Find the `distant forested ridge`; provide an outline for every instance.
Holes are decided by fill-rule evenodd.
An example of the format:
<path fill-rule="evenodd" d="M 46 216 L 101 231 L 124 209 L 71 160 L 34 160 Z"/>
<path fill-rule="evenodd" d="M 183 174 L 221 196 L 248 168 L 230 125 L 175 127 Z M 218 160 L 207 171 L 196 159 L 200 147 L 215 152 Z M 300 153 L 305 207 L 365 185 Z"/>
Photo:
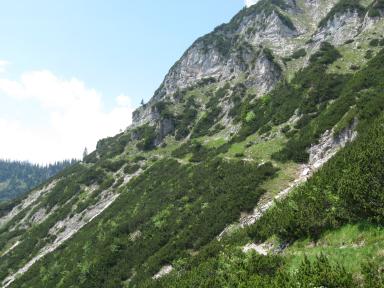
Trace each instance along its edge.
<path fill-rule="evenodd" d="M 34 188 L 63 170 L 77 161 L 74 160 L 68 160 L 42 166 L 42 165 L 33 164 L 26 162 L 4 160 L 0 160 L 0 201 L 13 199 Z"/>

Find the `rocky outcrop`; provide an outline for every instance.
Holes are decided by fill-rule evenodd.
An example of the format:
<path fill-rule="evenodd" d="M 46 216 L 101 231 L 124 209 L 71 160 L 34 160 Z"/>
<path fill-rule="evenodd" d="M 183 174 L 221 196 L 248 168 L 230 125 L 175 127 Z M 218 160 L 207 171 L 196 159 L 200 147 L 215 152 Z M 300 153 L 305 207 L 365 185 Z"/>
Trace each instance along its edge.
<path fill-rule="evenodd" d="M 361 33 L 370 29 L 379 21 L 383 15 L 379 13 L 376 17 L 371 17 L 370 9 L 364 9 L 363 7 L 357 6 L 357 7 L 344 10 L 337 13 L 328 19 L 324 24 L 319 27 L 312 37 L 312 40 L 316 43 L 327 41 L 336 46 L 344 44 L 345 42 L 353 39 L 360 35 Z"/>
<path fill-rule="evenodd" d="M 255 52 L 260 45 L 275 44 L 283 47 L 285 39 L 289 39 L 298 35 L 295 27 L 287 25 L 278 14 L 274 11 L 268 15 L 264 11 L 255 13 L 243 18 L 235 31 L 228 31 L 226 25 L 220 28 L 196 41 L 186 52 L 178 62 L 174 65 L 166 76 L 162 85 L 155 95 L 158 100 L 166 95 L 174 94 L 178 89 L 182 89 L 192 86 L 203 79 L 210 78 L 214 78 L 219 81 L 224 81 L 238 77 L 240 74 L 248 71 L 250 79 L 260 77 L 259 73 L 254 73 L 260 70 L 256 64 L 253 69 L 249 69 L 248 63 L 258 62 L 258 56 Z M 269 70 L 262 70 L 266 77 L 268 77 Z"/>
<path fill-rule="evenodd" d="M 317 33 L 313 37 L 314 42 L 320 42 L 327 41 L 335 45 L 340 45 L 344 43 L 348 40 L 352 39 L 358 35 L 361 31 L 363 27 L 363 20 L 362 16 L 358 11 L 354 10 L 349 10 L 345 13 L 336 15 L 329 20 L 325 26 L 320 28 Z"/>
<path fill-rule="evenodd" d="M 162 119 L 157 122 L 156 133 L 157 137 L 156 137 L 154 145 L 158 146 L 159 145 L 161 144 L 166 136 L 174 132 L 175 130 L 175 121 L 172 119 L 164 118 L 166 119 Z"/>
<path fill-rule="evenodd" d="M 246 86 L 255 88 L 256 95 L 260 96 L 270 91 L 282 77 L 282 70 L 278 63 L 276 63 L 270 51 L 266 49 L 261 49 L 258 51 L 253 50 L 253 48 L 248 48 L 248 51 L 242 53 L 241 57 L 234 55 L 227 62 L 224 66 L 217 64 L 214 69 L 210 70 L 213 74 L 206 73 L 198 67 L 192 72 L 194 65 L 186 66 L 191 73 L 187 78 L 192 80 L 187 80 L 181 75 L 174 77 L 175 81 L 165 80 L 166 81 L 171 81 L 173 86 L 168 86 L 166 93 L 174 92 L 179 89 L 186 88 L 189 84 L 193 84 L 198 80 L 210 78 L 207 76 L 217 77 L 219 81 L 223 81 L 238 77 L 244 72 L 247 77 L 244 83 Z M 162 119 L 160 114 L 155 108 L 155 104 L 159 102 L 160 98 L 154 97 L 150 102 L 134 111 L 133 116 L 133 126 L 136 127 L 144 124 L 149 123 L 158 127 L 163 136 L 172 132 L 174 127 L 171 119 Z M 167 94 L 168 100 L 174 101 L 171 95 Z M 216 70 L 218 75 L 213 75 Z"/>
<path fill-rule="evenodd" d="M 28 211 L 24 220 L 29 219 L 30 214 L 33 210 L 33 209 L 38 203 L 40 198 L 51 191 L 55 186 L 59 180 L 55 180 L 41 188 L 42 189 L 37 189 L 28 194 L 28 196 L 24 199 L 23 199 L 21 203 L 13 208 L 10 212 L 0 219 L 0 228 L 5 225 L 20 214 L 20 213 L 24 211 Z M 39 217 L 36 215 L 32 216 L 32 223 L 37 223 L 33 220 L 39 221 L 44 218 L 41 214 L 42 211 L 38 211 L 35 213 L 40 213 Z M 20 221 L 19 224 L 20 225 L 24 223 L 23 221 Z"/>
<path fill-rule="evenodd" d="M 198 85 L 202 81 L 211 80 L 220 83 L 235 79 L 241 79 L 246 86 L 254 88 L 258 96 L 263 95 L 271 90 L 282 77 L 283 59 L 289 56 L 300 48 L 304 48 L 308 52 L 302 67 L 307 65 L 311 55 L 317 51 L 323 41 L 327 41 L 336 46 L 342 45 L 347 41 L 355 38 L 374 24 L 377 19 L 370 18 L 361 6 L 342 9 L 337 12 L 333 12 L 337 0 L 326 1 L 314 0 L 306 0 L 300 3 L 293 1 L 284 1 L 272 4 L 267 1 L 261 1 L 257 4 L 240 12 L 227 24 L 221 25 L 211 33 L 197 40 L 172 67 L 152 99 L 145 105 L 137 109 L 133 114 L 133 127 L 149 123 L 156 125 L 160 115 L 152 109 L 156 103 L 165 99 L 171 103 L 176 101 L 172 96 L 178 91 Z M 267 50 L 272 51 L 276 59 L 271 58 Z M 276 63 L 280 63 L 281 67 Z M 299 65 L 296 69 L 300 69 Z"/>
<path fill-rule="evenodd" d="M 311 21 L 307 24 L 311 25 L 316 28 L 320 21 L 321 20 L 327 15 L 334 5 L 334 4 L 338 2 L 338 0 L 325 1 L 319 0 L 307 0 L 303 2 L 304 6 L 304 7 L 308 14 L 308 17 Z"/>
<path fill-rule="evenodd" d="M 279 55 L 284 55 L 286 51 L 292 51 L 294 46 L 291 42 L 292 39 L 302 34 L 305 31 L 298 31 L 298 28 L 287 18 L 283 18 L 282 14 L 273 11 L 270 15 L 264 13 L 256 15 L 257 16 L 252 15 L 245 17 L 240 26 L 238 31 L 248 43 L 254 46 L 262 45 L 266 45 L 275 51 L 275 53 Z M 287 14 L 297 14 L 302 12 L 296 9 Z"/>
<path fill-rule="evenodd" d="M 147 123 L 155 123 L 160 116 L 152 108 L 158 101 L 166 99 L 174 102 L 172 95 L 176 92 L 196 85 L 203 81 L 223 82 L 244 76 L 246 86 L 255 88 L 257 95 L 262 95 L 271 90 L 281 78 L 282 70 L 279 66 L 278 61 L 274 60 L 269 48 L 273 49 L 273 54 L 284 55 L 293 51 L 295 44 L 291 43 L 292 39 L 300 35 L 290 18 L 282 14 L 276 6 L 268 3 L 269 7 L 253 7 L 239 13 L 232 21 L 217 28 L 211 33 L 197 40 L 184 54 L 169 71 L 160 87 L 155 93 L 154 97 L 146 104 L 136 110 L 133 114 L 133 126 L 138 126 Z M 296 8 L 295 1 L 287 1 L 286 8 L 289 14 L 299 13 L 300 9 Z"/>
<path fill-rule="evenodd" d="M 312 170 L 316 170 L 324 164 L 342 148 L 348 143 L 352 141 L 356 138 L 357 134 L 355 130 L 357 123 L 355 120 L 350 126 L 346 128 L 338 135 L 334 135 L 334 132 L 331 130 L 326 131 L 320 138 L 317 144 L 312 145 L 308 150 L 309 154 L 309 160 L 308 165 Z"/>
<path fill-rule="evenodd" d="M 255 251 L 256 253 L 264 256 L 268 255 L 269 252 L 272 248 L 273 247 L 269 244 L 265 243 L 261 244 L 249 243 L 242 248 L 243 253 L 247 253 L 251 251 Z"/>
<path fill-rule="evenodd" d="M 151 101 L 151 102 L 138 108 L 133 112 L 132 117 L 132 123 L 133 123 L 131 127 L 135 127 L 143 125 L 147 123 L 152 123 L 156 122 L 159 118 L 160 115 L 154 111 L 153 112 L 152 106 L 152 102 L 154 101 Z"/>
<path fill-rule="evenodd" d="M 242 11 L 232 19 L 232 21 L 217 28 L 211 33 L 197 40 L 184 54 L 169 71 L 162 84 L 148 104 L 142 106 L 133 113 L 133 126 L 138 126 L 147 123 L 158 125 L 159 115 L 153 108 L 156 103 L 165 99 L 171 102 L 177 101 L 171 96 L 176 92 L 196 85 L 203 80 L 212 79 L 216 82 L 223 82 L 241 77 L 246 86 L 254 88 L 258 96 L 263 95 L 271 90 L 282 77 L 282 69 L 279 65 L 281 57 L 289 56 L 297 49 L 301 42 L 311 39 L 310 43 L 305 44 L 309 51 L 308 57 L 317 50 L 321 42 L 328 41 L 337 46 L 357 36 L 370 22 L 364 21 L 361 12 L 356 10 L 347 10 L 342 13 L 337 13 L 317 30 L 317 25 L 330 11 L 337 0 L 326 2 L 315 0 L 307 0 L 299 5 L 294 1 L 283 1 L 279 7 L 265 2 Z M 300 18 L 305 18 L 313 24 L 313 26 L 303 26 Z M 273 55 L 268 51 L 272 51 Z"/>
<path fill-rule="evenodd" d="M 173 271 L 173 267 L 170 265 L 165 265 L 167 266 L 162 267 L 160 271 L 153 276 L 152 279 L 156 280 L 161 278 L 165 276 Z"/>

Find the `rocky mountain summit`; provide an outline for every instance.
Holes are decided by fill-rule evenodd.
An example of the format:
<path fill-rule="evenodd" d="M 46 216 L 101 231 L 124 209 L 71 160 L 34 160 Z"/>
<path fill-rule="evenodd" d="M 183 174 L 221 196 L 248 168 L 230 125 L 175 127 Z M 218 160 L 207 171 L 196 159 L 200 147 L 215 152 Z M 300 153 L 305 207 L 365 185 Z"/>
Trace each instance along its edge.
<path fill-rule="evenodd" d="M 133 115 L 134 126 L 150 123 L 156 126 L 160 134 L 173 133 L 175 128 L 169 120 L 165 123 L 159 123 L 160 115 L 155 106 L 161 102 L 168 102 L 175 105 L 180 99 L 180 93 L 191 88 L 205 83 L 214 82 L 220 84 L 241 82 L 248 88 L 252 88 L 256 96 L 260 97 L 271 91 L 280 80 L 307 66 L 308 60 L 319 48 L 321 43 L 326 41 L 336 46 L 345 46 L 348 42 L 361 49 L 360 41 L 366 41 L 365 37 L 374 31 L 382 13 L 379 2 L 373 2 L 366 7 L 355 1 L 271 1 L 267 0 L 244 9 L 235 16 L 228 24 L 224 24 L 218 27 L 212 32 L 198 39 L 184 54 L 169 71 L 163 82 L 150 101 L 135 111 Z M 293 65 L 287 62 L 298 62 Z"/>
<path fill-rule="evenodd" d="M 134 112 L 132 125 L 116 136 L 100 140 L 94 152 L 23 198 L 0 204 L 0 280 L 4 287 L 384 287 L 384 234 L 383 230 L 384 124 L 384 2 L 380 0 L 261 0 L 256 4 L 239 12 L 232 20 L 195 41 L 171 69 L 150 101 Z"/>

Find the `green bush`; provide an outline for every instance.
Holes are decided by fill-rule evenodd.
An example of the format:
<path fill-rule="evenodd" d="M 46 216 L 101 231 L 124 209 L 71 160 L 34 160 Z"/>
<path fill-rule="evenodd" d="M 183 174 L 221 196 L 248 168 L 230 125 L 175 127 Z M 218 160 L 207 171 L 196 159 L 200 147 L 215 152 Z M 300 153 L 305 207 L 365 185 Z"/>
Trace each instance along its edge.
<path fill-rule="evenodd" d="M 196 118 L 198 114 L 197 110 L 198 106 L 195 101 L 193 97 L 189 97 L 186 101 L 182 115 L 177 119 L 176 124 L 176 128 L 175 139 L 178 140 L 184 139 L 186 137 L 190 134 L 192 128 Z"/>
<path fill-rule="evenodd" d="M 368 16 L 371 17 L 379 17 L 382 15 L 384 8 L 384 1 L 382 0 L 375 0 L 377 1 L 373 1 L 371 5 L 368 8 Z"/>
<path fill-rule="evenodd" d="M 314 54 L 310 57 L 310 62 L 314 64 L 328 65 L 331 64 L 341 57 L 341 55 L 338 51 L 338 50 L 334 48 L 331 44 L 327 42 L 323 42 L 320 47 L 320 50 Z"/>
<path fill-rule="evenodd" d="M 153 110 L 151 111 L 158 113 L 161 119 L 173 119 L 174 117 L 174 116 L 170 110 L 169 107 L 171 104 L 172 103 L 161 101 L 159 101 L 154 104 L 151 109 Z"/>
<path fill-rule="evenodd" d="M 371 59 L 373 56 L 373 51 L 371 50 L 367 50 L 365 56 L 366 59 Z"/>
<path fill-rule="evenodd" d="M 139 141 L 136 146 L 139 150 L 146 151 L 147 151 L 151 150 L 155 148 L 155 140 L 157 136 L 156 133 L 155 128 L 147 124 L 142 126 L 135 129 L 132 133 L 135 134 Z"/>
<path fill-rule="evenodd" d="M 103 159 L 112 158 L 119 155 L 123 153 L 125 148 L 131 140 L 131 133 L 122 133 L 112 137 L 107 138 L 100 140 L 97 144 L 95 153 L 92 153 L 85 158 L 86 163 L 96 163 L 98 156 Z"/>
<path fill-rule="evenodd" d="M 307 54 L 306 50 L 303 48 L 301 49 L 300 49 L 294 52 L 291 56 L 291 58 L 296 59 L 298 59 L 306 56 Z"/>
<path fill-rule="evenodd" d="M 379 39 L 372 39 L 369 43 L 369 44 L 371 47 L 375 47 L 379 46 Z"/>
<path fill-rule="evenodd" d="M 112 172 L 117 172 L 125 163 L 125 161 L 123 160 L 119 160 L 113 161 L 109 160 L 105 160 L 100 163 L 100 166 L 105 169 Z"/>
<path fill-rule="evenodd" d="M 127 164 L 124 168 L 124 173 L 127 174 L 134 174 L 136 172 L 140 169 L 140 165 L 138 164 L 132 163 Z"/>
<path fill-rule="evenodd" d="M 213 107 L 197 122 L 192 132 L 191 137 L 192 138 L 197 138 L 203 136 L 208 135 L 209 131 L 209 130 L 216 122 L 222 110 L 220 107 Z"/>

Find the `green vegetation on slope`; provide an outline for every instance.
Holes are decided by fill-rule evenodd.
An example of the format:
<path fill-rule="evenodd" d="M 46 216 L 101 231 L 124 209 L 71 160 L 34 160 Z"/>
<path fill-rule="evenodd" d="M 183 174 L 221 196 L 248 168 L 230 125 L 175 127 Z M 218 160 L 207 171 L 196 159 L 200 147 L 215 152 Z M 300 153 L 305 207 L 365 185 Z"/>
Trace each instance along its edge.
<path fill-rule="evenodd" d="M 302 95 L 306 100 L 304 113 L 299 121 L 295 125 L 296 131 L 290 132 L 290 139 L 284 149 L 275 155 L 275 159 L 282 160 L 293 160 L 297 162 L 306 162 L 308 158 L 307 148 L 319 138 L 321 134 L 337 125 L 335 131 L 340 132 L 352 124 L 356 118 L 358 122 L 358 132 L 364 131 L 384 108 L 384 100 L 382 95 L 384 72 L 382 66 L 384 63 L 384 49 L 368 63 L 367 67 L 350 76 L 344 76 L 332 74 L 327 74 L 323 79 L 321 76 L 321 71 L 310 73 L 311 71 L 301 78 L 305 83 L 303 87 L 311 90 L 309 95 L 306 89 Z M 329 104 L 323 100 L 331 100 L 337 99 Z M 312 96 L 316 98 L 310 97 L 305 97 L 305 95 Z M 317 80 L 315 80 L 316 75 L 319 75 Z M 318 109 L 313 109 L 316 104 Z"/>
<path fill-rule="evenodd" d="M 259 99 L 250 98 L 245 100 L 242 105 L 241 111 L 242 126 L 238 134 L 232 141 L 242 141 L 248 136 L 258 131 L 262 134 L 269 132 L 273 126 L 281 125 L 288 122 L 295 114 L 299 118 L 293 127 L 288 126 L 285 132 L 288 137 L 292 138 L 282 152 L 277 154 L 275 158 L 279 160 L 293 160 L 299 162 L 306 162 L 308 158 L 306 150 L 310 144 L 314 142 L 325 130 L 333 127 L 339 120 L 345 112 L 335 113 L 332 118 L 327 118 L 326 121 L 320 120 L 316 126 L 316 130 L 312 129 L 308 132 L 304 128 L 309 125 L 313 119 L 327 112 L 326 108 L 329 101 L 338 98 L 340 94 L 344 84 L 350 76 L 346 75 L 332 74 L 326 73 L 326 67 L 341 57 L 339 53 L 333 46 L 325 41 L 318 52 L 311 56 L 309 66 L 298 72 L 294 79 L 289 83 L 284 81 L 277 86 L 271 93 Z M 345 103 L 345 110 L 349 109 L 348 103 Z M 301 138 L 297 141 L 296 142 L 296 138 Z M 302 137 L 300 133 L 304 134 Z"/>
<path fill-rule="evenodd" d="M 106 172 L 99 167 L 89 169 L 80 164 L 75 164 L 59 175 L 63 178 L 59 180 L 50 193 L 41 197 L 39 202 L 32 212 L 32 215 L 41 209 L 44 209 L 46 213 L 53 212 L 50 216 L 39 225 L 35 225 L 27 231 L 22 225 L 11 231 L 10 228 L 13 223 L 17 223 L 27 216 L 25 210 L 17 215 L 12 221 L 0 227 L 0 244 L 1 250 L 6 247 L 6 243 L 14 239 L 20 240 L 20 244 L 12 252 L 5 255 L 1 255 L 0 268 L 0 278 L 3 279 L 8 273 L 8 269 L 17 269 L 21 264 L 25 264 L 28 256 L 36 255 L 41 248 L 55 240 L 54 236 L 49 234 L 49 231 L 58 221 L 63 220 L 74 211 L 74 207 L 79 210 L 92 204 L 99 199 L 101 192 L 111 186 L 113 182 Z M 88 195 L 81 188 L 82 185 L 92 185 L 98 184 L 99 189 L 95 190 L 92 194 L 82 200 L 82 197 Z"/>
<path fill-rule="evenodd" d="M 381 16 L 384 10 L 384 1 L 382 0 L 376 0 L 372 2 L 372 3 L 368 8 L 368 12 L 370 17 L 377 17 Z"/>
<path fill-rule="evenodd" d="M 384 234 L 383 227 L 362 222 L 355 224 L 348 224 L 338 229 L 325 232 L 316 242 L 309 238 L 304 240 L 298 241 L 284 251 L 284 255 L 287 259 L 288 270 L 293 272 L 297 269 L 306 256 L 309 260 L 314 260 L 318 255 L 322 254 L 326 255 L 331 262 L 340 264 L 344 266 L 346 270 L 355 273 L 360 273 L 361 269 L 361 263 L 369 259 L 379 262 L 384 262 Z"/>
<path fill-rule="evenodd" d="M 384 115 L 382 115 L 371 128 L 327 163 L 309 182 L 298 188 L 293 194 L 270 210 L 254 225 L 247 229 L 248 236 L 239 231 L 222 242 L 214 241 L 208 244 L 190 263 L 178 268 L 178 273 L 173 273 L 159 281 L 147 281 L 142 287 L 221 287 L 225 286 L 236 287 L 384 287 L 384 278 L 381 272 L 384 264 L 383 243 L 383 230 L 378 226 L 384 222 L 382 204 L 384 200 L 382 191 L 384 187 L 381 180 L 384 176 L 383 164 L 384 158 Z M 297 240 L 307 238 L 315 243 L 317 248 L 301 249 L 303 240 L 293 245 L 280 256 L 261 256 L 254 253 L 245 255 L 239 250 L 239 246 L 249 241 L 263 242 L 277 235 L 279 243 L 293 243 Z M 368 220 L 371 224 L 358 224 Z M 353 227 L 349 223 L 356 223 Z M 354 263 L 350 263 L 352 258 Z"/>
<path fill-rule="evenodd" d="M 382 209 L 384 184 L 381 180 L 384 176 L 384 168 L 382 164 L 384 157 L 384 145 L 383 128 L 384 118 L 380 117 L 369 129 L 366 133 L 360 135 L 356 141 L 342 150 L 305 184 L 299 188 L 285 200 L 278 204 L 264 215 L 257 224 L 250 229 L 250 233 L 255 239 L 264 240 L 275 234 L 285 241 L 292 241 L 304 237 L 310 237 L 316 240 L 326 229 L 337 228 L 344 224 L 359 221 L 368 221 L 372 223 L 379 224 L 384 222 L 384 214 Z"/>
<path fill-rule="evenodd" d="M 264 192 L 259 186 L 267 179 L 275 175 L 275 170 L 271 164 L 258 165 L 241 161 L 229 161 L 216 159 L 197 165 L 181 165 L 174 160 L 161 160 L 141 176 L 129 183 L 120 197 L 101 217 L 84 228 L 57 253 L 50 255 L 36 265 L 14 286 L 29 287 L 53 286 L 60 287 L 70 287 L 74 285 L 84 287 L 121 287 L 122 283 L 131 278 L 132 285 L 141 283 L 152 276 L 165 264 L 187 257 L 208 243 L 230 223 L 239 218 L 240 212 L 250 210 L 256 205 L 257 201 Z"/>

